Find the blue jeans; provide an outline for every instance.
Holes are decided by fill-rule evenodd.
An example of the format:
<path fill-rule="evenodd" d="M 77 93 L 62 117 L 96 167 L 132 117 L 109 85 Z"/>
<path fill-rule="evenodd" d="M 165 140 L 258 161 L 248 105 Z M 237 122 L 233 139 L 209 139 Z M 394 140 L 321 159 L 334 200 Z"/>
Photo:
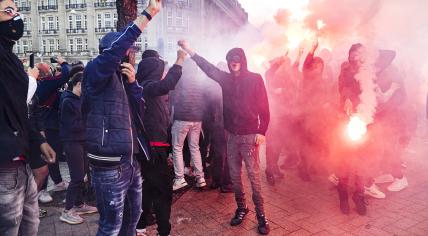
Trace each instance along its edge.
<path fill-rule="evenodd" d="M 136 230 L 136 226 L 139 220 L 141 214 L 142 192 L 142 180 L 140 166 L 135 159 L 132 164 L 128 162 L 121 163 L 119 166 L 108 168 L 91 166 L 92 181 L 92 185 L 96 192 L 97 208 L 100 214 L 99 225 L 97 236 L 129 235 L 135 236 Z"/>
<path fill-rule="evenodd" d="M 39 222 L 39 210 L 37 194 L 37 187 L 31 170 L 29 166 L 24 164 L 20 164 L 15 167 L 0 167 L 0 235 L 5 236 L 25 235 L 32 236 L 36 236 L 38 231 Z"/>

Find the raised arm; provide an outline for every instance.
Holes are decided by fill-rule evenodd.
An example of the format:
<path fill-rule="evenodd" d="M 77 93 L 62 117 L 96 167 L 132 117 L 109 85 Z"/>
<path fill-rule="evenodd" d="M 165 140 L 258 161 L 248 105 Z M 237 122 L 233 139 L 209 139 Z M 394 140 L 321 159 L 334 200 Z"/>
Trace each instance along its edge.
<path fill-rule="evenodd" d="M 216 66 L 209 62 L 204 58 L 195 53 L 196 52 L 192 49 L 191 49 L 186 40 L 179 40 L 178 45 L 185 51 L 186 51 L 197 64 L 207 75 L 209 77 L 217 82 L 222 86 L 224 84 L 225 80 L 229 74 L 217 68 Z"/>
<path fill-rule="evenodd" d="M 144 95 L 146 96 L 155 97 L 166 95 L 172 90 L 174 90 L 178 82 L 182 75 L 182 66 L 186 56 L 186 52 L 179 50 L 177 53 L 177 58 L 176 62 L 169 70 L 167 74 L 164 79 L 159 81 L 147 83 L 148 84 L 143 84 L 144 91 Z"/>
<path fill-rule="evenodd" d="M 136 41 L 151 19 L 153 17 L 161 10 L 161 0 L 150 0 L 149 6 L 145 10 L 141 16 L 140 16 L 122 32 L 118 38 L 96 58 L 92 62 L 88 64 L 87 69 L 90 75 L 86 78 L 92 87 L 96 87 L 103 86 L 111 76 L 118 68 L 123 57 L 125 57 L 127 51 Z"/>

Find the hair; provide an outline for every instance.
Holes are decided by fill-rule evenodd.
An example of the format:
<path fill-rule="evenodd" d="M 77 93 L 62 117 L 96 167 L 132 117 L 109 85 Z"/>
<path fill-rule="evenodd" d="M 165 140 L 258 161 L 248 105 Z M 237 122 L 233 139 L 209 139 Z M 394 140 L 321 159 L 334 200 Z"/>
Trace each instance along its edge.
<path fill-rule="evenodd" d="M 76 64 L 78 65 L 73 65 L 69 73 L 69 77 L 70 79 L 74 77 L 73 76 L 80 72 L 83 72 L 85 68 L 84 65 L 80 64 Z"/>
<path fill-rule="evenodd" d="M 70 90 L 71 91 L 74 87 L 75 86 L 80 82 L 82 82 L 83 78 L 83 72 L 79 72 L 74 75 L 73 76 L 68 82 L 67 85 L 68 83 L 68 90 Z"/>

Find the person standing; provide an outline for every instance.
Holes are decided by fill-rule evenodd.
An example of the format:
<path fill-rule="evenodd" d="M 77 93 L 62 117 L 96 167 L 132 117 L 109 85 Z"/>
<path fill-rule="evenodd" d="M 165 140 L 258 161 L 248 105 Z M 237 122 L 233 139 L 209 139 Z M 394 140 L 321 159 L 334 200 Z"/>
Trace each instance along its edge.
<path fill-rule="evenodd" d="M 222 71 L 197 54 L 189 46 L 185 40 L 180 40 L 178 43 L 181 48 L 185 50 L 205 73 L 222 87 L 223 94 L 224 114 L 225 129 L 228 131 L 227 151 L 229 168 L 237 205 L 238 207 L 235 214 L 230 223 L 233 227 L 242 223 L 249 210 L 247 206 L 241 178 L 242 168 L 242 161 L 246 163 L 246 167 L 253 191 L 253 199 L 256 209 L 256 213 L 258 221 L 258 230 L 260 234 L 267 234 L 271 231 L 269 225 L 265 216 L 263 198 L 261 192 L 259 146 L 265 142 L 265 137 L 269 122 L 270 117 L 269 106 L 266 89 L 261 75 L 248 71 L 246 55 L 243 49 L 239 48 L 234 48 L 227 53 L 226 58 L 230 72 L 226 72 Z"/>

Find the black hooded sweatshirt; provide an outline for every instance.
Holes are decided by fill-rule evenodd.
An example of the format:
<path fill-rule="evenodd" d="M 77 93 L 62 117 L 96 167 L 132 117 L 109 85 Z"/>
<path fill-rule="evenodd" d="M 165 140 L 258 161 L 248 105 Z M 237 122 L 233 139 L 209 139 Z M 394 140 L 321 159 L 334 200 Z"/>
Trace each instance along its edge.
<path fill-rule="evenodd" d="M 59 135 L 62 142 L 84 142 L 86 133 L 84 122 L 82 118 L 81 109 L 81 100 L 79 96 L 75 95 L 72 91 L 67 90 L 62 93 L 60 108 L 60 119 L 59 123 L 60 129 Z"/>
<path fill-rule="evenodd" d="M 0 123 L 0 166 L 9 162 L 16 157 L 21 156 L 29 157 L 29 144 L 32 140 L 35 145 L 39 146 L 45 141 L 36 128 L 32 129 L 28 117 L 27 97 L 29 80 L 22 63 L 12 51 L 14 43 L 5 39 L 0 36 Z"/>
<path fill-rule="evenodd" d="M 235 48 L 227 53 L 227 59 L 237 56 L 241 57 L 241 72 L 239 77 L 235 77 L 232 73 L 222 71 L 202 57 L 196 54 L 192 58 L 205 73 L 212 79 L 219 83 L 222 88 L 223 94 L 223 109 L 225 129 L 229 132 L 236 135 L 260 134 L 265 135 L 267 130 L 270 118 L 268 98 L 264 82 L 260 74 L 249 72 L 247 68 L 247 60 L 243 49 L 239 48 Z"/>
<path fill-rule="evenodd" d="M 152 146 L 163 146 L 164 144 L 168 144 L 168 128 L 170 124 L 168 104 L 167 101 L 167 94 L 174 89 L 182 74 L 182 67 L 178 65 L 173 65 L 169 70 L 165 78 L 162 80 L 163 72 L 164 74 L 165 63 L 160 59 L 154 57 L 150 57 L 142 60 L 139 64 L 136 77 L 139 83 L 143 88 L 143 96 L 145 100 L 145 106 L 146 106 L 143 120 L 146 131 Z"/>

